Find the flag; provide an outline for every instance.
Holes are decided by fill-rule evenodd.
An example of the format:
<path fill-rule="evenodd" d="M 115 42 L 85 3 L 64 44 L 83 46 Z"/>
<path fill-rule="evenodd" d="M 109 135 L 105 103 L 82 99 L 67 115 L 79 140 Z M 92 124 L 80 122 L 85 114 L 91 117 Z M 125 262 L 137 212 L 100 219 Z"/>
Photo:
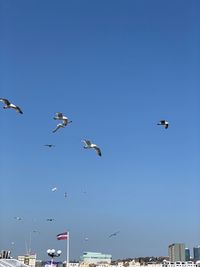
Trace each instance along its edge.
<path fill-rule="evenodd" d="M 57 235 L 57 240 L 64 240 L 68 239 L 68 232 L 63 232 L 65 233 L 61 233 Z"/>

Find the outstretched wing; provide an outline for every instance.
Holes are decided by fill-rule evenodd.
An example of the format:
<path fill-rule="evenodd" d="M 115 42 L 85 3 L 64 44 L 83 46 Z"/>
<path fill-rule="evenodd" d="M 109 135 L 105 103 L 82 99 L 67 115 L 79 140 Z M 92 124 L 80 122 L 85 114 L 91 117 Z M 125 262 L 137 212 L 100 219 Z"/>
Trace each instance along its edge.
<path fill-rule="evenodd" d="M 10 105 L 10 103 L 7 99 L 1 98 L 0 97 L 0 101 L 5 103 L 6 105 Z"/>
<path fill-rule="evenodd" d="M 83 139 L 85 140 L 81 140 L 85 143 L 86 146 L 91 146 L 91 141 L 89 140 Z"/>
<path fill-rule="evenodd" d="M 102 155 L 101 151 L 99 147 L 95 146 L 94 148 L 99 156 L 103 156 Z"/>
<path fill-rule="evenodd" d="M 17 106 L 16 105 L 15 109 L 18 113 L 23 114 L 22 110 Z"/>
<path fill-rule="evenodd" d="M 55 118 L 54 116 L 55 121 L 56 119 L 61 120 L 63 119 L 63 114 L 61 112 L 57 112 Z"/>
<path fill-rule="evenodd" d="M 56 128 L 52 131 L 54 133 L 59 129 L 63 127 L 63 124 L 59 123 Z"/>
<path fill-rule="evenodd" d="M 161 125 L 165 125 L 166 124 L 166 120 L 160 120 Z"/>

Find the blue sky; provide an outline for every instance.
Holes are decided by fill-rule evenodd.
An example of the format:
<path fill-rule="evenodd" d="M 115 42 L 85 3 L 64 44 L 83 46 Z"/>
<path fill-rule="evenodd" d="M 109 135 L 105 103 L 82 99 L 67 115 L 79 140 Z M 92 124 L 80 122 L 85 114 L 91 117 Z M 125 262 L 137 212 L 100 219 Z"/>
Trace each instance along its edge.
<path fill-rule="evenodd" d="M 83 251 L 94 251 L 112 254 L 114 259 L 128 257 L 151 256 L 166 256 L 169 243 L 183 242 L 191 249 L 199 243 L 200 200 L 199 195 L 200 149 L 199 104 L 200 34 L 199 1 L 180 0 L 166 1 L 153 0 L 65 1 L 42 0 L 30 1 L 21 0 L 17 1 L 4 0 L 0 2 L 1 60 L 0 67 L 1 75 L 0 79 L 1 97 L 8 99 L 23 110 L 23 115 L 17 113 L 13 110 L 0 109 L 1 135 L 0 172 L 1 178 L 0 196 L 1 206 L 0 249 L 11 249 L 13 256 L 24 254 L 29 243 L 30 232 L 36 230 L 41 233 L 32 233 L 31 249 L 42 259 L 47 259 L 46 250 L 52 248 L 64 250 L 61 258 L 65 260 L 65 241 L 56 241 L 56 235 L 66 230 L 70 231 L 70 260 L 78 259 Z M 52 134 L 57 122 L 52 119 L 57 111 L 64 113 L 73 123 Z M 101 147 L 103 156 L 99 158 L 94 151 L 83 150 L 82 138 L 87 138 Z M 155 124 L 162 119 L 170 121 L 170 126 L 167 130 Z M 108 240 L 108 236 L 115 231 L 121 232 Z M 48 143 L 56 144 L 54 148 L 44 147 Z M 21 216 L 23 221 L 15 221 L 14 216 Z M 49 217 L 55 218 L 55 222 L 46 222 Z M 54 187 L 59 188 L 55 193 L 50 190 Z M 68 192 L 68 197 L 64 199 L 64 192 Z"/>

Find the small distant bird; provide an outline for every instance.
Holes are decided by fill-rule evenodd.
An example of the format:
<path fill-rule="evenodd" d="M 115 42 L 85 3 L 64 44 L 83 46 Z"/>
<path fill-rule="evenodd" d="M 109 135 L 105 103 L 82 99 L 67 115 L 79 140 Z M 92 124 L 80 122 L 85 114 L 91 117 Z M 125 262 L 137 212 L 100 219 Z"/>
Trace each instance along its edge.
<path fill-rule="evenodd" d="M 46 146 L 50 148 L 55 147 L 55 145 L 51 144 L 47 144 L 43 145 Z"/>
<path fill-rule="evenodd" d="M 50 190 L 53 192 L 57 191 L 57 187 L 55 187 Z"/>
<path fill-rule="evenodd" d="M 33 233 L 37 233 L 39 234 L 41 233 L 37 230 L 33 230 Z"/>
<path fill-rule="evenodd" d="M 91 143 L 91 141 L 89 140 L 84 140 L 86 139 L 82 140 L 82 142 L 86 143 L 85 144 L 84 148 L 87 149 L 95 149 L 95 150 L 100 157 L 102 154 L 100 148 L 95 144 Z"/>
<path fill-rule="evenodd" d="M 55 220 L 52 218 L 47 218 L 46 220 L 51 222 Z"/>
<path fill-rule="evenodd" d="M 9 102 L 9 100 L 2 98 L 0 98 L 0 101 L 4 103 L 6 105 L 2 108 L 6 109 L 11 108 L 15 109 L 18 113 L 23 114 L 22 110 L 17 106 Z"/>
<path fill-rule="evenodd" d="M 110 238 L 117 235 L 120 231 L 116 231 L 118 232 L 115 232 L 109 235 L 109 239 Z"/>
<path fill-rule="evenodd" d="M 160 120 L 159 124 L 158 122 L 157 125 L 161 125 L 165 127 L 166 130 L 169 126 L 169 122 L 168 122 L 165 120 Z"/>
<path fill-rule="evenodd" d="M 67 198 L 67 192 L 65 192 L 64 195 L 65 198 Z"/>
<path fill-rule="evenodd" d="M 84 240 L 87 241 L 90 239 L 87 237 L 85 237 Z"/>
<path fill-rule="evenodd" d="M 15 216 L 14 219 L 18 220 L 22 220 L 22 218 L 17 216 Z"/>

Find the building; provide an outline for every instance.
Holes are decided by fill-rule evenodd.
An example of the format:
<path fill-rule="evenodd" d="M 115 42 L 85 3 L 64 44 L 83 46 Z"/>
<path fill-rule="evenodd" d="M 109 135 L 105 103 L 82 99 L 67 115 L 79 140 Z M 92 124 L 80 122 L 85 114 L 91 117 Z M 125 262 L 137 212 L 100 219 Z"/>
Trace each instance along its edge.
<path fill-rule="evenodd" d="M 179 261 L 175 262 L 171 262 L 165 261 L 164 263 L 163 261 L 162 267 L 198 267 L 196 266 L 198 265 L 193 262 L 192 261 L 184 262 Z"/>
<path fill-rule="evenodd" d="M 174 243 L 170 245 L 169 244 L 168 251 L 169 261 L 171 262 L 175 262 L 179 261 L 184 262 L 185 260 L 185 244 L 183 243 Z"/>
<path fill-rule="evenodd" d="M 22 263 L 31 267 L 35 267 L 36 263 L 36 254 L 32 255 L 28 255 L 22 256 L 18 256 L 18 260 Z"/>
<path fill-rule="evenodd" d="M 80 262 L 86 264 L 110 264 L 111 262 L 112 256 L 109 254 L 104 254 L 96 252 L 84 252 L 82 256 L 80 258 Z"/>
<path fill-rule="evenodd" d="M 0 259 L 9 259 L 10 257 L 11 252 L 6 250 L 2 250 L 0 253 Z"/>
<path fill-rule="evenodd" d="M 193 252 L 194 260 L 196 261 L 200 260 L 200 246 L 195 247 L 193 248 Z"/>
<path fill-rule="evenodd" d="M 190 249 L 189 248 L 185 248 L 185 261 L 190 261 Z"/>

